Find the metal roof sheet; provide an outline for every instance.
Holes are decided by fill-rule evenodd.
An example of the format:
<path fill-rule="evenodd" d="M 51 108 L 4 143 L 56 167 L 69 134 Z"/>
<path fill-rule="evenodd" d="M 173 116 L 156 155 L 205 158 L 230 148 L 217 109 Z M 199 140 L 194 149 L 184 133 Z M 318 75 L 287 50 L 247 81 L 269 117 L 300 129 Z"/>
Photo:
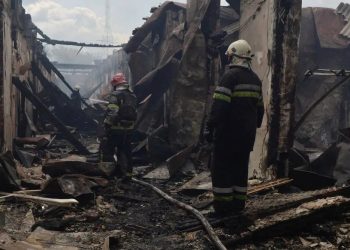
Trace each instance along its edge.
<path fill-rule="evenodd" d="M 334 9 L 324 8 L 312 8 L 317 35 L 318 36 L 321 48 L 340 49 L 344 49 L 349 47 L 350 41 L 349 37 L 341 36 L 339 35 L 344 28 L 345 23 L 343 17 L 335 13 Z"/>
<path fill-rule="evenodd" d="M 345 22 L 347 22 L 347 23 L 340 32 L 339 34 L 344 37 L 349 38 L 350 38 L 350 21 L 349 23 L 350 17 L 350 4 L 347 4 L 342 2 L 337 8 L 335 12 L 336 14 L 341 15 L 344 17 Z"/>

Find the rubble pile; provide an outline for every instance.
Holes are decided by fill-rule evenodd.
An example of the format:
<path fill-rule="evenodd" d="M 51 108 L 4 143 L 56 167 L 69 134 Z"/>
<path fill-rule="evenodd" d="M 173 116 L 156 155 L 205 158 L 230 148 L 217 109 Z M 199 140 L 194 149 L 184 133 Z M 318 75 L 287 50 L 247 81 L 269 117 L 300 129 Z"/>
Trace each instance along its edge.
<path fill-rule="evenodd" d="M 17 138 L 18 151 L 31 153 L 35 158 L 29 167 L 24 165 L 21 158 L 16 155 L 17 160 L 11 157 L 10 166 L 17 184 L 6 193 L 1 193 L 0 215 L 2 219 L 1 247 L 8 249 L 51 249 L 64 246 L 74 249 L 142 249 L 145 245 L 149 249 L 179 248 L 184 249 L 212 249 L 211 244 L 201 224 L 196 218 L 163 199 L 149 189 L 134 183 L 123 183 L 113 178 L 101 169 L 92 155 L 84 156 L 74 154 L 75 150 L 64 141 L 55 140 L 48 146 L 48 140 Z M 242 215 L 234 215 L 224 218 L 214 218 L 210 216 L 212 210 L 211 205 L 212 200 L 210 174 L 205 167 L 194 164 L 190 154 L 183 165 L 171 175 L 169 166 L 135 166 L 134 171 L 135 178 L 144 179 L 176 198 L 200 210 L 206 217 L 226 246 L 241 249 L 255 249 L 260 247 L 297 245 L 301 247 L 346 247 L 350 245 L 346 234 L 348 219 L 346 212 L 350 204 L 346 196 L 350 191 L 347 187 L 295 193 L 278 193 L 278 187 L 282 188 L 289 183 L 290 179 L 262 183 L 257 180 L 251 180 L 250 197 L 247 209 Z M 306 219 L 310 224 L 310 228 L 304 228 Z M 92 143 L 93 139 L 87 137 L 86 143 Z M 332 222 L 326 221 L 327 217 L 332 218 Z M 335 212 L 340 215 L 334 219 Z M 294 234 L 289 234 L 292 227 Z"/>

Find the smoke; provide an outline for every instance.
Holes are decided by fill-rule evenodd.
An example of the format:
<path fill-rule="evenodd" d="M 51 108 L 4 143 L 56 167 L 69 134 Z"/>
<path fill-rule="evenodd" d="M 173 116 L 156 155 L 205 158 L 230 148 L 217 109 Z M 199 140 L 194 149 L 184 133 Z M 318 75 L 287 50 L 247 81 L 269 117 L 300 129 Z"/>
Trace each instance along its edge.
<path fill-rule="evenodd" d="M 26 8 L 27 12 L 32 15 L 34 23 L 49 36 L 54 39 L 75 41 L 80 42 L 100 43 L 105 34 L 104 16 L 98 16 L 96 12 L 89 8 L 76 6 L 76 7 L 69 8 L 64 6 L 57 1 L 53 0 L 38 0 L 27 5 Z M 122 33 L 112 32 L 113 39 L 116 44 L 127 42 L 129 35 Z"/>

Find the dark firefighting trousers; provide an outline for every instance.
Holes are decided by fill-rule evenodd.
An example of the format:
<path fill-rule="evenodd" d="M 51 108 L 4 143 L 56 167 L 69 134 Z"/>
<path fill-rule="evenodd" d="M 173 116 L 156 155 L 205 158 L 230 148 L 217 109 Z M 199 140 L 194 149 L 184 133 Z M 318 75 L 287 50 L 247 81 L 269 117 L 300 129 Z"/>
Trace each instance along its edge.
<path fill-rule="evenodd" d="M 215 143 L 211 170 L 214 199 L 214 208 L 217 213 L 222 214 L 226 214 L 243 210 L 247 199 L 248 170 L 250 151 L 234 152 L 230 147 L 230 145 L 224 144 L 219 144 Z"/>
<path fill-rule="evenodd" d="M 117 157 L 117 168 L 116 175 L 120 177 L 127 177 L 131 178 L 132 174 L 132 160 L 131 137 L 131 130 L 107 130 L 104 137 L 102 139 L 100 144 L 101 160 L 103 162 L 115 162 L 114 157 L 115 153 Z"/>

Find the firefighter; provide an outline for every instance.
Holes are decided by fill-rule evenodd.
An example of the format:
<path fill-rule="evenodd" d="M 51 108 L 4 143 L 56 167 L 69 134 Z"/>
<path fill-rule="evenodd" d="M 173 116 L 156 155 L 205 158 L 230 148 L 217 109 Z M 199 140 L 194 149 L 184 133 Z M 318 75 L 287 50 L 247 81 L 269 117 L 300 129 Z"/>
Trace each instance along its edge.
<path fill-rule="evenodd" d="M 258 77 L 251 69 L 251 63 L 253 55 L 252 50 L 247 41 L 243 40 L 238 40 L 230 45 L 226 53 L 230 62 L 218 86 L 216 87 L 213 98 L 213 103 L 205 134 L 207 141 L 214 144 L 213 159 L 211 169 L 214 199 L 214 208 L 216 213 L 220 215 L 230 214 L 234 212 L 238 212 L 244 209 L 247 196 L 247 189 L 249 157 L 254 145 L 256 134 L 256 128 L 261 126 L 264 113 L 264 108 L 262 94 L 262 84 Z"/>
<path fill-rule="evenodd" d="M 78 85 L 76 85 L 73 90 L 71 95 L 71 99 L 73 104 L 80 109 L 81 109 L 81 98 L 82 100 L 80 93 L 80 86 Z"/>
<path fill-rule="evenodd" d="M 129 180 L 132 175 L 132 167 L 131 138 L 137 116 L 136 106 L 137 102 L 135 94 L 131 91 L 127 81 L 123 73 L 118 73 L 112 78 L 111 83 L 113 90 L 106 98 L 107 103 L 107 109 L 105 114 L 104 125 L 105 132 L 101 142 L 100 150 L 101 152 L 101 162 L 117 162 L 117 175 L 125 180 Z"/>

